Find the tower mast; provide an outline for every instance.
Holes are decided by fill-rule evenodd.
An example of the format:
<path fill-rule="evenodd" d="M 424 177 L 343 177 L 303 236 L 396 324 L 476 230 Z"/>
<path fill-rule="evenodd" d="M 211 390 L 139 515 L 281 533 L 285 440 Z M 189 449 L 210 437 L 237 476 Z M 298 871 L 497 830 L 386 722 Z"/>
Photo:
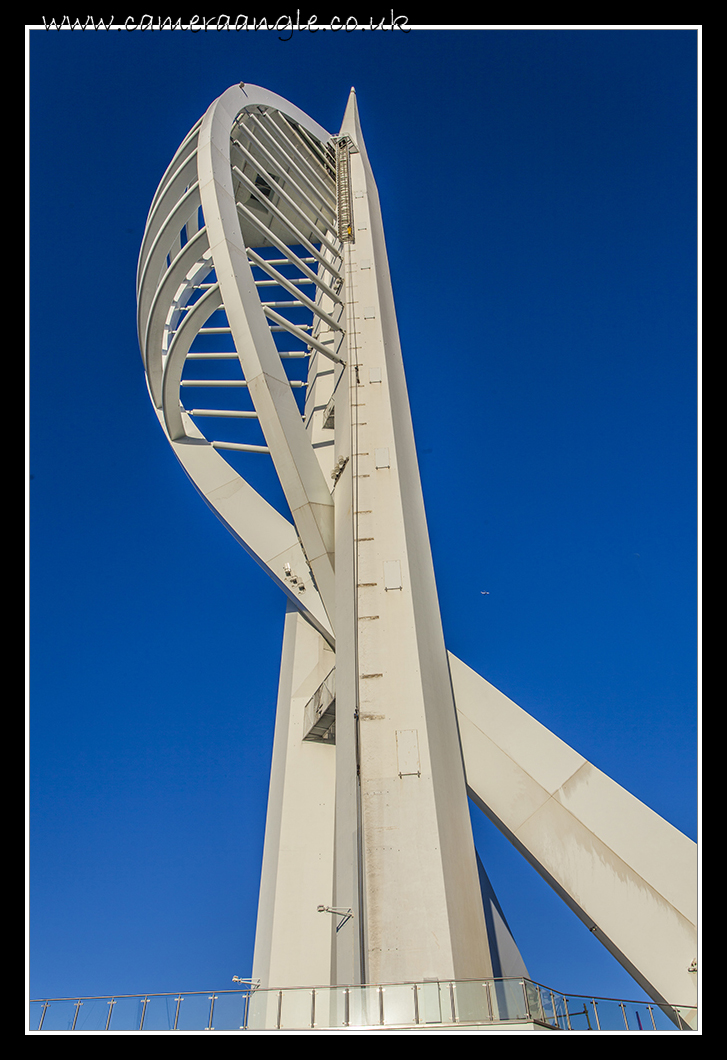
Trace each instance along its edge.
<path fill-rule="evenodd" d="M 450 977 L 475 978 L 492 974 L 448 663 L 442 630 L 378 196 L 362 135 L 355 93 L 352 89 L 337 143 L 339 184 L 347 176 L 346 216 L 351 218 L 343 249 L 346 273 L 347 359 L 334 396 L 337 465 L 342 469 L 335 486 L 336 534 L 336 750 L 337 762 L 335 907 L 353 907 L 355 916 L 337 932 L 337 976 L 340 981 L 400 982 Z"/>

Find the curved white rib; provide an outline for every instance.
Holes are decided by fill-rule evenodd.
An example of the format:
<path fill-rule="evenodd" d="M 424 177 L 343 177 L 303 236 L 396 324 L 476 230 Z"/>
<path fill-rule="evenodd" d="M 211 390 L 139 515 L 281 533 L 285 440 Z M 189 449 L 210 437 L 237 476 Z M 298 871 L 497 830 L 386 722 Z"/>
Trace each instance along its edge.
<path fill-rule="evenodd" d="M 340 331 L 340 300 L 331 287 L 339 272 L 327 260 L 334 251 L 335 211 L 329 206 L 334 197 L 306 158 L 296 159 L 292 139 L 277 151 L 278 160 L 287 159 L 285 175 L 275 182 L 275 152 L 255 145 L 267 122 L 291 119 L 324 144 L 331 136 L 294 106 L 271 93 L 251 86 L 228 90 L 188 134 L 168 166 L 152 202 L 141 247 L 137 275 L 139 341 L 150 395 L 168 440 L 194 485 L 228 528 L 327 639 L 333 642 L 333 631 L 323 600 L 333 607 L 333 536 L 331 490 L 313 449 L 271 332 L 287 332 L 293 346 L 302 340 L 309 349 L 341 362 L 339 354 L 315 337 L 323 329 Z M 214 424 L 206 439 L 180 401 L 180 385 L 194 386 L 196 377 L 182 379 L 187 359 L 198 337 L 209 334 L 219 312 L 224 314 L 222 325 L 214 327 L 222 346 L 232 338 L 234 349 L 220 348 L 219 360 L 237 356 L 245 377 L 229 385 L 245 384 L 256 412 L 224 408 L 198 411 Z M 276 512 L 215 449 L 271 453 L 293 515 L 294 524 Z M 280 192 L 281 209 L 274 205 L 269 217 L 251 211 L 255 196 L 237 204 L 230 157 L 232 127 L 238 131 L 237 153 L 257 182 L 246 172 L 237 186 L 252 185 L 253 192 Z M 318 296 L 311 298 L 280 270 L 251 248 L 249 261 L 238 218 L 247 211 L 255 223 L 247 226 L 257 245 L 278 248 L 300 273 L 302 283 L 313 283 Z M 212 432 L 228 423 L 259 422 L 265 445 L 219 440 Z M 262 284 L 252 276 L 253 266 L 293 299 L 272 310 L 261 300 Z M 285 307 L 298 306 L 310 314 L 312 323 L 301 326 Z M 291 232 L 310 246 L 310 263 L 291 242 Z M 309 241 L 317 217 L 322 251 Z M 283 350 L 288 360 L 306 356 L 306 349 Z M 245 121 L 257 130 L 243 144 Z M 301 179 L 299 202 L 295 181 Z"/>
<path fill-rule="evenodd" d="M 331 493 L 306 432 L 260 302 L 239 223 L 230 154 L 230 134 L 242 108 L 249 106 L 251 95 L 255 103 L 271 94 L 251 87 L 245 90 L 235 87 L 228 89 L 207 111 L 199 133 L 198 147 L 200 191 L 210 246 L 227 317 L 250 393 L 309 563 L 328 613 L 332 615 L 335 596 L 333 506 Z M 285 102 L 277 99 L 277 110 Z"/>

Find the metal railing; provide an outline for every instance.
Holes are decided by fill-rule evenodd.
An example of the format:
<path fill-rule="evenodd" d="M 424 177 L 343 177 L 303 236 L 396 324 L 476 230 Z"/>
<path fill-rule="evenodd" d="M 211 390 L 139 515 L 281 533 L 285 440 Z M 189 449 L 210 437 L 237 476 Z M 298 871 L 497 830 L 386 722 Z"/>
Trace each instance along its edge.
<path fill-rule="evenodd" d="M 564 994 L 527 979 L 505 979 L 445 981 L 356 986 L 261 990 L 254 987 L 233 990 L 30 1000 L 30 1031 L 236 1031 L 403 1028 L 452 1029 L 480 1026 L 519 1027 L 531 1026 L 564 1031 L 697 1030 L 697 1009 L 692 1007 Z"/>

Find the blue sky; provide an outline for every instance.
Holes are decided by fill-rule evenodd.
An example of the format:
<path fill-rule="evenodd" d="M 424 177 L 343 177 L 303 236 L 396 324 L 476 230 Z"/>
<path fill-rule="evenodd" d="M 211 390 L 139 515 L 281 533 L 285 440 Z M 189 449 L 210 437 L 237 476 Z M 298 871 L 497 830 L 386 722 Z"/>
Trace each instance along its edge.
<path fill-rule="evenodd" d="M 296 34 L 286 42 L 269 33 L 29 32 L 29 381 L 30 997 L 218 989 L 250 974 L 284 599 L 202 503 L 169 450 L 148 401 L 135 330 L 135 270 L 146 214 L 158 181 L 187 131 L 225 87 L 242 80 L 276 91 L 336 133 L 351 85 L 356 86 L 364 134 L 380 192 L 445 631 L 449 649 L 693 840 L 698 829 L 698 272 L 698 36 L 695 30 L 516 30 Z M 560 990 L 639 999 L 637 986 L 477 810 L 472 815 L 478 847 L 533 978 Z M 267 457 L 251 457 L 262 480 Z"/>

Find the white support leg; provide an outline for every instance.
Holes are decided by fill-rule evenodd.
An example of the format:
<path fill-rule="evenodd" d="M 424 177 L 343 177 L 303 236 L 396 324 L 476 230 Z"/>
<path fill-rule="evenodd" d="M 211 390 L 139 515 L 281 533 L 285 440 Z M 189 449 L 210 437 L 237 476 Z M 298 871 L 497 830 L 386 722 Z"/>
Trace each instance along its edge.
<path fill-rule="evenodd" d="M 304 707 L 334 665 L 335 656 L 324 640 L 290 603 L 286 614 L 257 925 L 252 977 L 259 979 L 261 987 L 323 986 L 331 981 L 332 916 L 318 912 L 318 905 L 332 905 L 333 845 L 335 782 L 335 748 L 322 743 L 304 741 Z"/>
<path fill-rule="evenodd" d="M 470 796 L 655 1001 L 678 1005 L 697 1005 L 696 975 L 688 969 L 697 955 L 697 847 L 693 842 L 590 763 L 458 659 L 450 654 L 450 665 Z"/>

